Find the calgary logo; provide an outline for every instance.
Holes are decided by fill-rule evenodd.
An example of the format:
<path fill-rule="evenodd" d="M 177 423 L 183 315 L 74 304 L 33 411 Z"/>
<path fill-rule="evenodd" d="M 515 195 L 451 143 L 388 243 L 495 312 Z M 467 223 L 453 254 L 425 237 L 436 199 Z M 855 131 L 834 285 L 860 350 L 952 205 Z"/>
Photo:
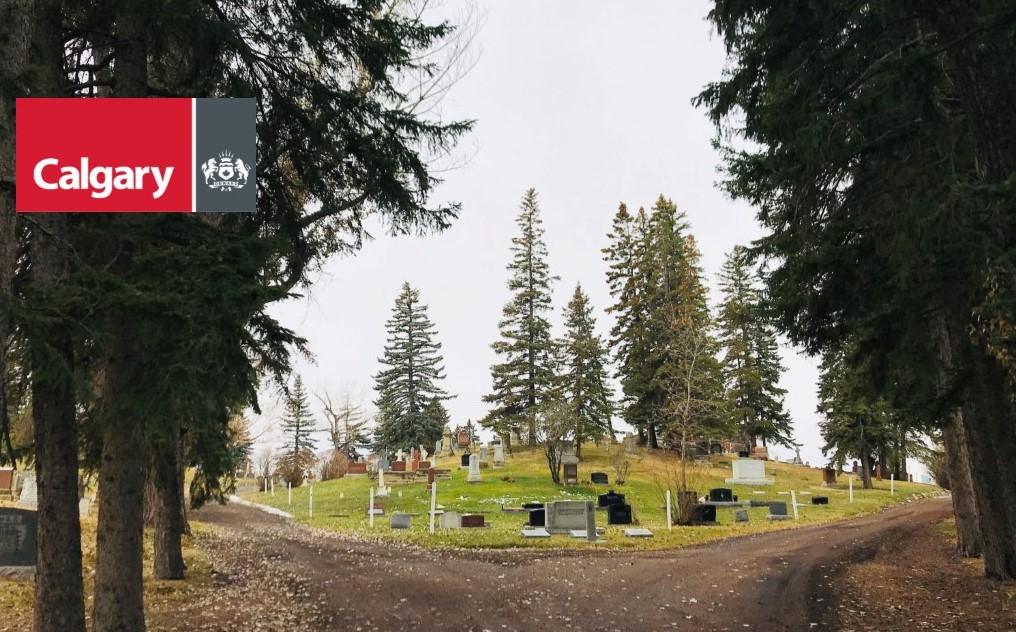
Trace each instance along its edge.
<path fill-rule="evenodd" d="M 241 159 L 235 157 L 230 151 L 223 151 L 215 158 L 210 158 L 202 164 L 201 169 L 206 185 L 210 188 L 226 192 L 243 188 L 246 184 L 252 167 Z"/>

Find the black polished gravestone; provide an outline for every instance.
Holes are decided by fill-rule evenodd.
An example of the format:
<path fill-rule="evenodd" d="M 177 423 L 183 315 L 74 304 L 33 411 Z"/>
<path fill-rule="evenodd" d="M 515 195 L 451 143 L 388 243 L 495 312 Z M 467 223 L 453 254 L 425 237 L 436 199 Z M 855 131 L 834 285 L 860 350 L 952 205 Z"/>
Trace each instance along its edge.
<path fill-rule="evenodd" d="M 626 504 L 612 504 L 607 507 L 608 521 L 608 525 L 632 525 L 632 510 L 630 505 Z"/>
<path fill-rule="evenodd" d="M 827 496 L 813 496 L 810 502 L 814 505 L 829 505 L 829 500 Z"/>
<path fill-rule="evenodd" d="M 470 464 L 470 458 L 471 454 L 467 451 L 461 455 L 460 468 L 468 468 Z"/>
<path fill-rule="evenodd" d="M 732 502 L 736 500 L 736 498 L 733 494 L 731 489 L 727 488 L 714 488 L 709 491 L 709 500 L 712 502 Z"/>
<path fill-rule="evenodd" d="M 542 506 L 537 509 L 529 509 L 529 516 L 528 525 L 531 527 L 542 527 L 546 526 L 546 511 Z"/>
<path fill-rule="evenodd" d="M 599 485 L 608 485 L 608 477 L 607 473 L 603 472 L 593 472 L 590 476 L 591 483 Z"/>
<path fill-rule="evenodd" d="M 598 507 L 602 508 L 614 505 L 623 505 L 625 502 L 625 495 L 616 493 L 611 489 L 608 493 L 599 495 L 598 498 Z"/>
<path fill-rule="evenodd" d="M 36 562 L 37 512 L 31 510 L 11 508 L 0 508 L 0 567 L 34 566 Z"/>
<path fill-rule="evenodd" d="M 692 524 L 697 525 L 712 525 L 716 524 L 716 507 L 712 505 L 697 504 L 693 506 L 691 520 Z"/>

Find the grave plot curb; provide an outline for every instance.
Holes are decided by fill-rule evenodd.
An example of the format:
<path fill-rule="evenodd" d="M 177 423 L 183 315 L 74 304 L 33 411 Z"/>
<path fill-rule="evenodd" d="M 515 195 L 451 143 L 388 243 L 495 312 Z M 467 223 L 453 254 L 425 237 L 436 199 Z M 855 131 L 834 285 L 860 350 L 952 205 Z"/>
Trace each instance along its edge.
<path fill-rule="evenodd" d="M 293 519 L 293 515 L 280 509 L 266 505 L 261 504 L 248 501 L 236 495 L 230 495 L 228 498 L 229 502 L 257 509 L 266 513 L 282 517 L 291 520 Z"/>

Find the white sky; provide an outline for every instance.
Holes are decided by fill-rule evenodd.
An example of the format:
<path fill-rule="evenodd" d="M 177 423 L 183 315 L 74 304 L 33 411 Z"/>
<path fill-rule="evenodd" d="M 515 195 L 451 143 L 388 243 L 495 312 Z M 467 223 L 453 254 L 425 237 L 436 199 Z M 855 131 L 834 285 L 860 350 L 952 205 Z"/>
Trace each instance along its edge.
<path fill-rule="evenodd" d="M 660 193 L 672 198 L 688 217 L 703 254 L 703 264 L 715 298 L 716 277 L 727 251 L 760 235 L 751 207 L 730 200 L 716 188 L 718 156 L 711 146 L 713 129 L 704 112 L 693 108 L 691 100 L 707 82 L 718 79 L 725 60 L 722 45 L 706 21 L 708 1 L 570 1 L 504 0 L 479 3 L 484 20 L 473 47 L 478 62 L 441 103 L 444 117 L 477 119 L 475 130 L 461 146 L 462 165 L 446 173 L 436 199 L 461 201 L 462 216 L 446 234 L 424 238 L 377 238 L 354 257 L 331 260 L 302 299 L 277 305 L 273 315 L 309 339 L 315 361 L 298 361 L 298 370 L 312 393 L 351 391 L 369 403 L 385 337 L 384 324 L 404 280 L 420 290 L 439 333 L 446 363 L 446 390 L 458 396 L 447 403 L 453 425 L 484 416 L 486 409 L 481 399 L 490 387 L 489 367 L 496 359 L 489 346 L 495 339 L 502 306 L 508 300 L 506 267 L 519 201 L 527 187 L 536 187 L 545 223 L 550 269 L 561 278 L 554 287 L 555 333 L 560 333 L 560 311 L 579 281 L 596 307 L 599 331 L 606 336 L 612 322 L 603 310 L 610 302 L 601 252 L 619 201 L 648 208 Z M 816 362 L 784 346 L 783 359 L 788 370 L 782 381 L 804 461 L 823 464 L 816 414 Z M 277 420 L 281 411 L 275 393 L 262 395 L 263 425 Z M 794 453 L 778 447 L 771 452 L 784 460 Z M 454 14 L 462 8 L 454 1 L 444 8 Z"/>

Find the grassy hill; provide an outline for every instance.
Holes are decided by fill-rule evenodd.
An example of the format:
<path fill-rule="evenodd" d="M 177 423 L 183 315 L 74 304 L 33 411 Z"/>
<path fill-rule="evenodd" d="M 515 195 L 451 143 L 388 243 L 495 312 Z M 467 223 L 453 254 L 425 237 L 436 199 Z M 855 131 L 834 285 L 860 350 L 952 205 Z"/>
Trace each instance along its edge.
<path fill-rule="evenodd" d="M 841 475 L 837 487 L 822 487 L 820 469 L 767 461 L 766 473 L 776 484 L 764 487 L 729 486 L 723 480 L 731 476 L 730 456 L 714 456 L 709 466 L 692 467 L 690 479 L 700 495 L 715 487 L 732 487 L 739 500 L 768 499 L 790 501 L 789 490 L 794 490 L 800 504 L 800 520 L 773 522 L 766 520 L 767 508 L 750 508 L 750 523 L 733 524 L 734 509 L 717 508 L 718 526 L 666 527 L 663 490 L 678 464 L 672 453 L 660 451 L 644 452 L 631 456 L 631 467 L 625 485 L 593 485 L 588 482 L 591 471 L 604 471 L 614 480 L 605 449 L 584 445 L 578 486 L 557 486 L 550 479 L 542 451 L 517 448 L 504 469 L 482 469 L 483 482 L 466 483 L 467 470 L 458 468 L 459 456 L 439 460 L 439 467 L 452 469 L 452 480 L 438 480 L 437 503 L 449 511 L 484 513 L 490 528 L 428 532 L 429 493 L 424 478 L 404 483 L 388 475 L 384 481 L 393 488 L 390 497 L 379 500 L 387 515 L 375 517 L 373 529 L 369 527 L 366 512 L 370 482 L 366 476 L 350 476 L 313 485 L 314 510 L 312 519 L 308 515 L 309 485 L 294 489 L 290 506 L 285 488 L 276 487 L 274 497 L 268 493 L 248 493 L 245 498 L 290 512 L 298 521 L 350 535 L 438 547 L 498 548 L 517 547 L 589 547 L 590 543 L 565 536 L 523 540 L 518 533 L 528 515 L 502 512 L 502 505 L 519 508 L 524 502 L 566 499 L 596 501 L 596 496 L 611 489 L 625 495 L 639 524 L 654 531 L 654 539 L 625 538 L 621 526 L 610 526 L 597 547 L 628 548 L 670 548 L 733 536 L 831 521 L 874 511 L 893 504 L 940 493 L 935 485 L 896 482 L 895 496 L 890 494 L 890 481 L 876 481 L 874 490 L 860 490 L 860 480 L 854 480 L 854 503 L 848 503 L 847 476 Z M 390 530 L 389 515 L 393 512 L 415 513 L 411 529 Z M 811 494 L 829 496 L 829 506 L 810 505 Z M 597 512 L 597 526 L 606 526 L 606 512 Z"/>

